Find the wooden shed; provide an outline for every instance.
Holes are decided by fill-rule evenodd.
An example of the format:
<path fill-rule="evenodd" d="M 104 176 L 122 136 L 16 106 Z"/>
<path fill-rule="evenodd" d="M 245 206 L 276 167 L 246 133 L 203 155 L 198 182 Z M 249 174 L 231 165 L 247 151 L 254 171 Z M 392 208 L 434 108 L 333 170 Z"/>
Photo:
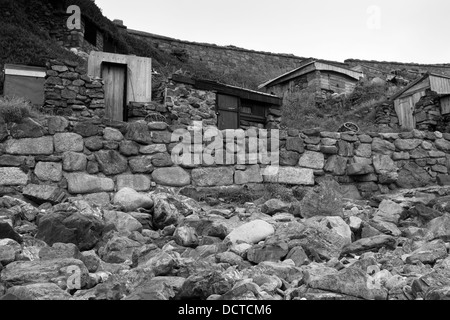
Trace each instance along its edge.
<path fill-rule="evenodd" d="M 400 126 L 404 129 L 409 129 L 411 130 L 416 128 L 416 120 L 414 116 L 416 105 L 422 97 L 426 95 L 426 91 L 429 90 L 433 91 L 442 96 L 441 101 L 441 108 L 442 106 L 441 115 L 450 114 L 450 100 L 448 96 L 450 93 L 450 77 L 438 74 L 431 73 L 427 73 L 413 82 L 409 85 L 392 96 L 390 97 L 390 101 L 394 101 L 394 105 L 399 121 Z"/>
<path fill-rule="evenodd" d="M 260 92 L 249 89 L 243 88 L 208 80 L 196 79 L 178 75 L 173 75 L 172 80 L 176 82 L 192 85 L 196 89 L 215 92 L 217 94 L 216 105 L 216 112 L 218 115 L 217 125 L 219 129 L 237 129 L 251 125 L 260 125 L 263 129 L 266 125 L 270 115 L 274 112 L 281 114 L 280 108 L 282 103 L 281 99 L 274 95 Z"/>
<path fill-rule="evenodd" d="M 284 98 L 291 93 L 309 88 L 314 86 L 319 90 L 323 90 L 332 93 L 352 93 L 358 81 L 363 77 L 363 73 L 358 71 L 353 70 L 322 60 L 309 59 L 303 62 L 301 66 L 274 79 L 268 81 L 260 85 L 259 88 Z"/>
<path fill-rule="evenodd" d="M 90 54 L 88 64 L 88 74 L 89 76 L 102 78 L 104 82 L 106 115 L 110 119 L 120 121 L 126 121 L 127 117 L 126 106 L 131 102 L 145 103 L 151 102 L 152 94 L 152 62 L 151 58 L 116 54 L 93 51 Z"/>
<path fill-rule="evenodd" d="M 5 64 L 4 71 L 5 75 L 4 88 L 3 92 L 5 96 L 15 96 L 22 97 L 28 100 L 34 105 L 41 106 L 44 104 L 44 86 L 46 74 L 46 68 L 21 65 Z"/>

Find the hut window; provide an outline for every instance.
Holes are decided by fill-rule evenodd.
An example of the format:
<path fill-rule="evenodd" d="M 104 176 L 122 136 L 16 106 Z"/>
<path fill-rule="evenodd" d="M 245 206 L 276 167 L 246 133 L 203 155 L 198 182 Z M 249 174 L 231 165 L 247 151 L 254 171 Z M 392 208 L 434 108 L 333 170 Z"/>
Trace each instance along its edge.
<path fill-rule="evenodd" d="M 84 37 L 86 41 L 95 46 L 97 45 L 97 31 L 96 27 L 93 23 L 89 21 L 85 21 L 85 26 Z"/>
<path fill-rule="evenodd" d="M 252 108 L 248 106 L 242 106 L 241 111 L 243 113 L 248 114 L 252 114 Z"/>

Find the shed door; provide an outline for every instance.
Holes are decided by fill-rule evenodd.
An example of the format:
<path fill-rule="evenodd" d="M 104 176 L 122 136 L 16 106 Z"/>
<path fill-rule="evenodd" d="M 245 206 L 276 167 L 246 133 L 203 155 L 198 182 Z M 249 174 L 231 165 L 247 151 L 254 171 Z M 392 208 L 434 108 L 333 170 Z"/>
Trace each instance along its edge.
<path fill-rule="evenodd" d="M 410 130 L 415 129 L 415 123 L 414 119 L 413 112 L 414 105 L 411 97 L 405 97 L 407 98 L 402 98 L 396 101 L 395 102 L 395 109 L 398 116 L 399 122 L 402 128 L 404 129 L 408 129 Z"/>
<path fill-rule="evenodd" d="M 239 129 L 239 106 L 240 102 L 239 98 L 232 96 L 217 94 L 217 107 L 219 115 L 218 116 L 218 124 L 219 130 L 230 129 Z"/>
<path fill-rule="evenodd" d="M 121 121 L 126 120 L 125 112 L 126 98 L 126 76 L 127 70 L 126 65 L 110 63 L 102 63 L 102 77 L 104 81 L 106 117 L 112 120 Z"/>
<path fill-rule="evenodd" d="M 446 96 L 448 97 L 443 97 L 441 100 L 441 111 L 442 115 L 450 114 L 450 96 Z"/>

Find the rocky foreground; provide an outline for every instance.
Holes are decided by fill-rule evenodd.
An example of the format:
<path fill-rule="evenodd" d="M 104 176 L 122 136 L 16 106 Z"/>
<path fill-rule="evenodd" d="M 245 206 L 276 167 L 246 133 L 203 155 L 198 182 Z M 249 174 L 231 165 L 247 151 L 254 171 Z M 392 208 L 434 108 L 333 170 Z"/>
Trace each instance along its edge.
<path fill-rule="evenodd" d="M 276 199 L 238 205 L 228 204 L 222 199 L 211 199 L 207 202 L 198 202 L 167 188 L 159 188 L 144 195 L 126 187 L 117 193 L 112 204 L 106 199 L 71 198 L 60 203 L 43 203 L 39 207 L 23 200 L 7 196 L 0 199 L 0 295 L 1 299 L 64 300 L 164 300 L 174 299 L 243 300 L 431 300 L 450 298 L 450 187 L 433 187 L 400 191 L 395 194 L 378 196 L 366 201 L 343 199 L 334 184 L 322 184 L 305 193 L 301 200 L 289 203 Z"/>

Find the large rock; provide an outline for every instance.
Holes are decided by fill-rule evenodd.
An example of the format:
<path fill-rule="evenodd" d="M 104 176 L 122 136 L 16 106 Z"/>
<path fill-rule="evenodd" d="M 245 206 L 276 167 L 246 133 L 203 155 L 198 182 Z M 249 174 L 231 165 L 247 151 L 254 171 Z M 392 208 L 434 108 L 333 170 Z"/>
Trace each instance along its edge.
<path fill-rule="evenodd" d="M 3 239 L 1 240 L 0 241 L 0 264 L 4 266 L 8 265 L 10 263 L 14 262 L 19 256 L 19 255 L 22 251 L 21 245 L 17 242 L 11 239 Z"/>
<path fill-rule="evenodd" d="M 56 133 L 54 136 L 55 151 L 59 153 L 62 153 L 70 151 L 77 152 L 82 152 L 84 148 L 84 143 L 83 138 L 81 135 L 74 133 Z"/>
<path fill-rule="evenodd" d="M 300 246 L 311 256 L 316 259 L 323 260 L 329 260 L 333 258 L 338 258 L 342 249 L 345 245 L 345 239 L 327 227 L 313 221 L 307 221 L 307 223 L 291 222 L 279 225 L 278 226 L 274 236 L 278 239 L 287 243 L 290 248 Z"/>
<path fill-rule="evenodd" d="M 63 290 L 57 285 L 53 283 L 37 283 L 21 286 L 15 286 L 9 289 L 8 289 L 7 293 L 15 296 L 21 300 L 41 301 L 60 300 L 72 300 L 72 296 L 67 292 Z"/>
<path fill-rule="evenodd" d="M 395 145 L 385 140 L 378 138 L 374 138 L 372 142 L 372 152 L 377 153 L 379 153 L 385 155 L 391 155 L 395 150 Z"/>
<path fill-rule="evenodd" d="M 324 170 L 338 176 L 343 175 L 345 175 L 347 166 L 348 159 L 344 157 L 333 155 L 327 161 Z"/>
<path fill-rule="evenodd" d="M 40 162 L 36 164 L 35 170 L 34 172 L 38 179 L 45 181 L 59 182 L 62 178 L 62 165 L 61 163 L 51 162 Z"/>
<path fill-rule="evenodd" d="M 305 224 L 306 228 L 301 239 L 296 243 L 294 240 L 293 243 L 300 244 L 304 250 L 310 254 L 314 258 L 328 261 L 328 260 L 339 257 L 342 250 L 345 245 L 347 240 L 345 239 L 336 232 L 318 223 L 310 221 Z"/>
<path fill-rule="evenodd" d="M 375 172 L 373 166 L 367 164 L 361 163 L 351 163 L 347 168 L 347 174 L 350 176 L 358 176 L 367 175 Z"/>
<path fill-rule="evenodd" d="M 345 245 L 350 244 L 352 241 L 352 232 L 349 225 L 340 217 L 335 216 L 333 217 L 325 217 L 317 216 L 312 218 L 308 219 L 308 221 L 313 221 L 318 223 L 330 229 L 339 235 L 344 239 Z"/>
<path fill-rule="evenodd" d="M 154 170 L 152 174 L 152 178 L 157 184 L 174 187 L 182 187 L 191 184 L 191 178 L 188 172 L 183 169 L 179 167 L 170 167 L 168 168 L 159 168 Z"/>
<path fill-rule="evenodd" d="M 158 167 L 169 167 L 173 165 L 174 164 L 171 157 L 168 153 L 158 153 L 156 154 L 151 156 L 152 160 L 151 159 L 153 166 Z"/>
<path fill-rule="evenodd" d="M 122 232 L 123 231 L 131 233 L 135 231 L 141 232 L 143 228 L 142 224 L 136 219 L 127 213 L 116 211 L 110 211 L 104 210 L 103 218 L 104 218 L 106 224 L 114 224 L 118 232 Z"/>
<path fill-rule="evenodd" d="M 103 222 L 93 216 L 84 215 L 79 212 L 74 212 L 58 211 L 42 216 L 39 221 L 38 232 L 35 237 L 44 241 L 50 246 L 56 243 L 72 243 L 78 246 L 79 250 L 91 250 L 98 242 L 101 239 L 104 226 Z"/>
<path fill-rule="evenodd" d="M 414 264 L 420 261 L 421 263 L 428 264 L 433 264 L 439 259 L 445 259 L 448 255 L 446 245 L 444 241 L 439 239 L 425 244 L 410 254 L 407 255 L 406 260 L 407 264 Z"/>
<path fill-rule="evenodd" d="M 240 278 L 239 276 L 230 272 L 222 272 L 217 270 L 209 271 L 205 270 L 203 272 L 189 276 L 183 284 L 178 295 L 175 297 L 178 299 L 205 299 L 214 294 L 221 295 L 226 293 L 232 289 L 234 285 Z"/>
<path fill-rule="evenodd" d="M 379 182 L 383 184 L 389 184 L 394 182 L 399 178 L 397 173 L 398 169 L 394 162 L 390 156 L 377 154 L 373 156 L 373 163 L 376 173 L 379 174 Z"/>
<path fill-rule="evenodd" d="M 131 262 L 133 257 L 133 252 L 138 248 L 142 246 L 140 243 L 125 237 L 118 236 L 114 236 L 109 240 L 105 246 L 99 249 L 99 254 L 102 260 L 108 263 L 113 263 L 117 264 L 126 262 L 127 261 Z"/>
<path fill-rule="evenodd" d="M 342 250 L 342 254 L 361 254 L 365 252 L 372 251 L 377 251 L 383 247 L 394 249 L 396 245 L 396 241 L 394 237 L 387 235 L 380 235 L 371 237 L 367 238 L 363 238 L 348 245 Z"/>
<path fill-rule="evenodd" d="M 136 142 L 130 141 L 125 140 L 120 142 L 119 149 L 120 153 L 126 156 L 135 156 L 139 154 L 139 144 L 135 143 Z M 97 150 L 94 151 L 98 151 L 100 148 Z"/>
<path fill-rule="evenodd" d="M 134 211 L 140 208 L 149 209 L 153 208 L 153 200 L 148 196 L 139 193 L 133 189 L 126 187 L 117 192 L 114 198 L 114 204 L 119 205 L 127 212 Z"/>
<path fill-rule="evenodd" d="M 281 166 L 296 166 L 298 163 L 300 159 L 300 154 L 296 152 L 292 151 L 281 150 L 279 154 L 279 162 Z"/>
<path fill-rule="evenodd" d="M 51 247 L 43 247 L 39 252 L 39 256 L 40 260 L 49 260 L 66 258 L 70 258 L 77 259 L 81 260 L 81 255 L 77 246 L 71 243 L 56 243 Z"/>
<path fill-rule="evenodd" d="M 3 155 L 1 156 L 0 157 L 0 166 L 3 167 L 19 167 L 25 164 L 26 160 L 26 157 L 22 156 L 15 156 L 7 155 Z"/>
<path fill-rule="evenodd" d="M 429 206 L 430 206 L 435 210 L 439 211 L 441 213 L 450 213 L 450 196 L 442 196 L 444 197 L 439 197 L 430 201 Z M 442 214 L 437 215 L 439 216 L 432 217 L 435 218 L 442 215 Z"/>
<path fill-rule="evenodd" d="M 267 214 L 269 215 L 273 215 L 280 212 L 288 212 L 291 206 L 289 203 L 286 203 L 279 199 L 272 199 L 267 201 L 262 205 L 261 210 L 262 212 Z"/>
<path fill-rule="evenodd" d="M 141 191 L 147 191 L 150 189 L 151 185 L 151 181 L 149 177 L 145 175 L 135 175 L 125 174 L 117 177 L 117 189 L 120 190 L 127 187 L 135 190 L 140 192 Z"/>
<path fill-rule="evenodd" d="M 221 186 L 232 185 L 234 182 L 234 169 L 231 167 L 223 167 L 219 168 L 201 168 L 192 170 L 191 175 L 192 173 L 192 180 L 195 185 L 201 187 L 206 187 Z"/>
<path fill-rule="evenodd" d="M 259 165 L 252 165 L 254 166 L 250 166 L 244 171 L 237 171 L 236 170 L 234 180 L 235 178 L 235 184 L 242 185 L 240 184 L 257 183 L 262 183 L 263 181 L 263 177 L 262 177 Z"/>
<path fill-rule="evenodd" d="M 421 223 L 425 224 L 432 220 L 441 216 L 442 216 L 444 211 L 438 211 L 435 204 L 432 209 L 431 208 L 421 203 L 419 203 L 409 210 L 409 213 L 413 216 L 417 217 Z M 446 202 L 445 201 L 446 211 L 450 210 L 450 206 L 448 206 L 450 203 L 448 198 Z M 439 197 L 437 200 L 439 201 Z"/>
<path fill-rule="evenodd" d="M 93 136 L 95 137 L 90 137 L 85 139 L 84 141 L 85 147 L 91 151 L 97 151 L 102 149 L 103 147 L 103 142 L 102 138 L 98 136 Z"/>
<path fill-rule="evenodd" d="M 305 168 L 313 169 L 317 170 L 321 170 L 324 168 L 325 162 L 324 156 L 323 153 L 318 152 L 306 151 L 301 157 L 299 161 L 299 166 Z"/>
<path fill-rule="evenodd" d="M 173 270 L 179 267 L 177 260 L 178 255 L 174 252 L 161 250 L 156 246 L 154 244 L 150 244 L 142 247 L 136 250 L 133 255 L 133 265 L 137 265 L 139 269 L 149 270 L 157 276 L 162 276 L 170 274 L 172 270 Z"/>
<path fill-rule="evenodd" d="M 65 287 L 68 283 L 79 284 L 79 289 L 83 288 L 87 283 L 89 275 L 88 271 L 82 261 L 75 259 L 55 259 L 51 260 L 21 261 L 16 261 L 6 266 L 1 273 L 1 280 L 9 286 L 18 286 L 32 284 L 46 283 L 53 282 Z M 74 272 L 79 276 L 78 279 L 73 279 Z"/>
<path fill-rule="evenodd" d="M 69 125 L 69 121 L 64 117 L 58 116 L 48 117 L 48 126 L 49 134 L 53 135 L 58 132 L 64 132 L 67 128 Z"/>
<path fill-rule="evenodd" d="M 300 203 L 300 212 L 303 218 L 309 218 L 315 216 L 343 216 L 343 208 L 342 195 L 337 191 L 335 187 L 328 183 L 320 183 L 318 187 L 310 190 L 302 200 Z"/>
<path fill-rule="evenodd" d="M 382 220 L 382 218 L 378 217 L 374 217 L 370 222 L 370 226 L 384 234 L 391 235 L 397 237 L 401 236 L 402 232 L 401 231 L 397 226 L 396 224 Z"/>
<path fill-rule="evenodd" d="M 140 153 L 145 154 L 151 155 L 159 153 L 165 153 L 167 152 L 167 148 L 165 144 L 152 144 L 154 145 L 142 146 L 140 149 Z"/>
<path fill-rule="evenodd" d="M 273 169 L 267 170 L 263 173 L 265 182 L 274 183 L 286 184 L 293 185 L 315 185 L 314 177 L 314 173 L 313 169 L 309 169 L 289 167 L 271 167 Z"/>
<path fill-rule="evenodd" d="M 69 152 L 65 152 L 63 155 L 63 167 L 64 171 L 71 172 L 81 171 L 85 171 L 87 166 L 87 156 L 81 153 Z"/>
<path fill-rule="evenodd" d="M 378 219 L 379 220 L 392 223 L 394 224 L 398 224 L 401 215 L 403 211 L 403 207 L 400 205 L 390 200 L 384 200 L 380 203 L 379 207 L 374 216 L 374 220 Z"/>
<path fill-rule="evenodd" d="M 152 173 L 155 169 L 152 163 L 152 156 L 143 156 L 141 157 L 137 157 L 129 159 L 129 165 L 133 173 Z"/>
<path fill-rule="evenodd" d="M 127 159 L 114 150 L 102 150 L 95 153 L 95 156 L 98 163 L 102 172 L 107 175 L 113 175 L 120 174 L 128 170 L 128 163 Z"/>
<path fill-rule="evenodd" d="M 123 134 L 118 130 L 116 129 L 107 127 L 107 128 L 104 129 L 103 134 L 103 138 L 108 141 L 117 141 L 119 142 L 123 140 L 124 138 Z"/>
<path fill-rule="evenodd" d="M 288 137 L 286 141 L 286 150 L 290 151 L 294 151 L 298 153 L 303 153 L 304 151 L 304 143 L 302 139 L 297 137 Z"/>
<path fill-rule="evenodd" d="M 83 173 L 73 173 L 65 175 L 68 182 L 68 189 L 70 193 L 75 194 L 95 193 L 104 192 L 109 192 L 114 191 L 114 182 L 112 179 L 93 176 Z"/>
<path fill-rule="evenodd" d="M 139 143 L 149 145 L 147 144 L 152 144 L 152 137 L 146 123 L 139 122 L 135 122 L 133 123 L 129 123 L 127 126 L 127 132 L 125 136 L 128 140 L 131 140 Z"/>
<path fill-rule="evenodd" d="M 422 145 L 423 141 L 424 140 L 418 139 L 397 139 L 394 143 L 394 144 L 398 150 L 403 151 L 411 151 Z"/>
<path fill-rule="evenodd" d="M 425 239 L 429 241 L 431 241 L 437 239 L 441 239 L 445 241 L 450 241 L 450 214 L 447 214 L 447 213 L 442 216 L 434 219 L 429 222 L 426 226 L 425 235 Z"/>
<path fill-rule="evenodd" d="M 149 300 L 153 301 L 162 300 L 169 300 L 175 296 L 178 293 L 186 279 L 182 277 L 157 276 L 153 278 L 148 281 L 144 281 L 138 285 L 138 287 L 133 290 L 131 294 L 123 300 L 143 300 L 147 301 Z"/>
<path fill-rule="evenodd" d="M 174 235 L 174 239 L 177 244 L 182 246 L 185 247 L 197 247 L 199 243 L 199 239 L 197 233 L 196 235 L 195 229 L 187 226 L 180 226 L 175 230 Z"/>
<path fill-rule="evenodd" d="M 430 272 L 432 270 L 427 269 L 424 275 L 418 278 L 414 279 L 411 286 L 412 288 L 412 294 L 417 297 L 425 295 L 427 298 L 425 299 L 430 299 L 431 296 L 435 296 L 437 299 L 436 295 L 430 294 L 433 292 L 439 292 L 439 289 L 444 288 L 450 285 L 450 272 L 446 269 L 436 268 L 434 271 Z"/>
<path fill-rule="evenodd" d="M 397 172 L 398 169 L 394 162 L 391 158 L 390 156 L 377 154 L 373 156 L 373 163 L 376 173 L 381 174 L 389 172 Z"/>
<path fill-rule="evenodd" d="M 253 220 L 253 221 L 246 223 L 235 229 L 225 238 L 232 243 L 245 242 L 245 243 L 254 244 L 264 240 L 270 236 L 274 234 L 275 231 L 273 226 L 265 221 L 261 220 Z"/>
<path fill-rule="evenodd" d="M 40 138 L 29 138 L 16 140 L 12 139 L 7 141 L 5 149 L 6 153 L 16 155 L 52 155 L 54 151 L 53 137 L 42 137 Z"/>
<path fill-rule="evenodd" d="M 275 262 L 279 261 L 287 255 L 289 251 L 288 245 L 282 241 L 271 241 L 271 239 L 267 239 L 265 243 L 255 245 L 247 251 L 247 259 L 252 262 L 258 264 L 264 261 L 271 261 Z"/>
<path fill-rule="evenodd" d="M 89 121 L 83 121 L 75 124 L 73 130 L 76 133 L 84 137 L 90 137 L 98 135 L 98 134 L 100 130 L 99 126 Z"/>
<path fill-rule="evenodd" d="M 435 142 L 437 149 L 447 153 L 450 152 L 450 141 L 449 141 L 445 139 L 437 139 Z"/>
<path fill-rule="evenodd" d="M 11 135 L 14 139 L 31 138 L 39 138 L 44 136 L 44 130 L 43 126 L 33 119 L 29 118 L 25 118 L 19 123 L 12 123 L 9 129 Z"/>
<path fill-rule="evenodd" d="M 173 225 L 177 226 L 181 220 L 183 216 L 178 209 L 182 209 L 181 203 L 177 201 L 173 198 L 165 195 L 153 194 L 151 196 L 153 200 L 154 204 L 153 223 L 155 227 L 162 230 L 167 226 Z"/>
<path fill-rule="evenodd" d="M 307 286 L 314 288 L 337 293 L 340 293 L 369 300 L 387 300 L 388 294 L 387 290 L 381 288 L 373 288 L 367 285 L 370 280 L 365 272 L 357 268 L 348 267 L 335 274 L 327 274 L 313 280 L 307 281 Z"/>
<path fill-rule="evenodd" d="M 12 167 L 8 168 L 0 168 L 0 186 L 13 186 L 26 185 L 28 181 L 28 175 L 21 170 L 21 169 L 15 167 Z"/>
<path fill-rule="evenodd" d="M 406 189 L 418 188 L 426 186 L 432 184 L 432 178 L 429 173 L 415 163 L 413 162 L 409 162 L 403 166 L 398 173 L 398 179 L 395 183 L 400 187 Z"/>
<path fill-rule="evenodd" d="M 362 143 L 355 149 L 355 155 L 359 157 L 370 158 L 372 154 L 372 144 Z"/>
<path fill-rule="evenodd" d="M 1 222 L 0 220 L 0 240 L 3 239 L 10 239 L 14 240 L 19 243 L 23 243 L 23 240 L 21 236 L 13 229 L 11 225 L 5 222 Z"/>

